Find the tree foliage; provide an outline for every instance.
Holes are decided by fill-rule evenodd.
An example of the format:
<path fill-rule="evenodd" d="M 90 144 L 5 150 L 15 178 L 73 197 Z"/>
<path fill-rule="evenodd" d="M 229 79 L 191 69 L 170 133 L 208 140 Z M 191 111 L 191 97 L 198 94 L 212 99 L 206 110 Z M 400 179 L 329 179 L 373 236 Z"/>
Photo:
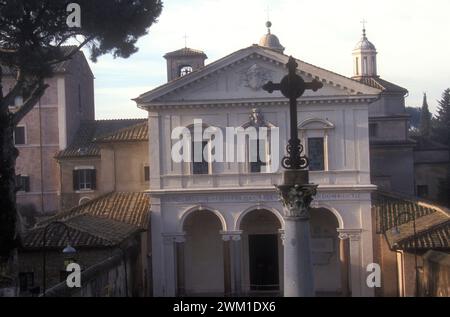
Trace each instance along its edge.
<path fill-rule="evenodd" d="M 434 134 L 438 141 L 450 147 L 450 88 L 443 92 L 441 100 L 438 101 L 438 113 L 436 119 L 434 123 Z"/>
<path fill-rule="evenodd" d="M 15 163 L 18 153 L 13 144 L 13 129 L 33 107 L 44 93 L 47 87 L 45 80 L 53 75 L 54 65 L 69 59 L 83 47 L 88 47 L 92 61 L 96 61 L 99 56 L 110 53 L 115 57 L 127 58 L 138 50 L 136 45 L 139 38 L 146 34 L 150 26 L 157 21 L 162 9 L 162 2 L 158 0 L 79 0 L 72 1 L 49 0 L 36 1 L 32 0 L 0 0 L 0 73 L 0 243 L 0 256 L 8 258 L 17 245 L 17 232 L 16 228 L 17 210 L 15 198 Z M 70 27 L 66 20 L 70 14 L 67 10 L 67 5 L 71 2 L 79 4 L 81 11 L 81 27 Z M 6 73 L 15 77 L 14 87 L 8 92 L 2 90 L 2 79 Z M 23 98 L 23 104 L 17 111 L 11 112 L 9 107 L 19 95 Z M 71 51 L 62 50 L 60 46 L 77 43 Z"/>
<path fill-rule="evenodd" d="M 430 113 L 426 97 L 426 94 L 424 94 L 424 98 L 423 103 L 421 110 L 420 117 L 420 126 L 419 131 L 420 129 L 420 135 L 425 138 L 430 138 L 431 134 L 432 114 Z"/>

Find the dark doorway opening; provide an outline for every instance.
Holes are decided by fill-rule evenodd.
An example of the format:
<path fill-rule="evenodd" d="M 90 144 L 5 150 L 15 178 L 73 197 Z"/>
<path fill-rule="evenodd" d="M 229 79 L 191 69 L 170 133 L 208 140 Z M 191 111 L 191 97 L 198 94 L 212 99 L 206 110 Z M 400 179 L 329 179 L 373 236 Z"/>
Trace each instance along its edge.
<path fill-rule="evenodd" d="M 250 289 L 253 291 L 266 291 L 279 290 L 279 277 L 278 254 L 278 235 L 249 235 L 249 256 L 250 278 Z"/>

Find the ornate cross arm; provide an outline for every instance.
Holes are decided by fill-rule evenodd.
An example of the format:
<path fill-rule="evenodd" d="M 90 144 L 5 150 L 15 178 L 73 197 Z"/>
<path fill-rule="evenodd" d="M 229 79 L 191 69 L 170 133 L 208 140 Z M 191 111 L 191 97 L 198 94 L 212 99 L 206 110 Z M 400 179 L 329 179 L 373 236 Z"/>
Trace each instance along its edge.
<path fill-rule="evenodd" d="M 275 91 L 281 90 L 281 84 L 275 84 L 271 81 L 270 81 L 262 87 L 263 89 L 264 90 L 272 94 Z"/>
<path fill-rule="evenodd" d="M 297 74 L 297 69 L 298 65 L 294 58 L 291 56 L 286 66 L 289 71 L 288 75 L 284 77 L 280 83 L 269 82 L 263 86 L 264 90 L 270 93 L 276 91 L 280 91 L 290 102 L 290 139 L 287 148 L 288 156 L 285 157 L 282 162 L 283 167 L 287 169 L 298 170 L 307 168 L 309 164 L 308 158 L 302 155 L 303 147 L 298 137 L 298 132 L 297 127 L 298 123 L 297 118 L 297 99 L 301 97 L 307 89 L 315 92 L 323 87 L 323 83 L 315 79 L 311 82 L 305 82 L 302 77 Z"/>

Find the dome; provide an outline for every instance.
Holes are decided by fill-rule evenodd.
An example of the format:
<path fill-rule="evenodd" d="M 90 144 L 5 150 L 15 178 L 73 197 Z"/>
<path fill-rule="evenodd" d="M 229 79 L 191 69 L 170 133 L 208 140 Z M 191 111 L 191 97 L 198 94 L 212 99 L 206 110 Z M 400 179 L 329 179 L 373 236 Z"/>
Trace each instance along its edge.
<path fill-rule="evenodd" d="M 272 49 L 281 53 L 283 53 L 285 49 L 280 43 L 278 37 L 273 34 L 271 34 L 270 27 L 272 26 L 271 22 L 267 22 L 266 25 L 268 29 L 268 33 L 261 38 L 259 44 L 260 46 Z"/>
<path fill-rule="evenodd" d="M 374 44 L 373 44 L 367 39 L 365 30 L 363 30 L 363 36 L 361 40 L 357 43 L 354 49 L 355 50 L 371 50 L 376 51 Z"/>

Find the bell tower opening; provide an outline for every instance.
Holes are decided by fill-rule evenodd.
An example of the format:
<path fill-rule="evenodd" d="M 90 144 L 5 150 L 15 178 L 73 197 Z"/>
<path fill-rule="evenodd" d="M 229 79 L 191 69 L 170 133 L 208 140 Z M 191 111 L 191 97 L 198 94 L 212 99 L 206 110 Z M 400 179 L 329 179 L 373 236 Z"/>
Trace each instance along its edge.
<path fill-rule="evenodd" d="M 168 53 L 163 57 L 167 60 L 167 77 L 169 82 L 178 78 L 188 75 L 193 72 L 205 66 L 205 61 L 207 58 L 206 54 L 202 51 L 186 47 L 179 50 Z"/>

